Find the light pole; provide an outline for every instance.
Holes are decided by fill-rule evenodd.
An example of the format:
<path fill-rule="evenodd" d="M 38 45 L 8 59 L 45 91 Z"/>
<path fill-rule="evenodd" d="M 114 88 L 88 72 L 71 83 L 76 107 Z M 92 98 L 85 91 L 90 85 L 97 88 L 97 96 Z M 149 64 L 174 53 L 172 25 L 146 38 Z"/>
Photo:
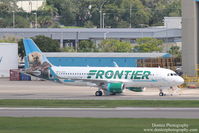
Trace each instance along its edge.
<path fill-rule="evenodd" d="M 106 13 L 103 13 L 103 29 L 105 26 L 105 17 Z"/>
<path fill-rule="evenodd" d="M 15 28 L 15 11 L 12 11 L 13 15 L 13 28 Z"/>
<path fill-rule="evenodd" d="M 35 28 L 37 28 L 37 12 L 34 13 L 35 17 Z"/>
<path fill-rule="evenodd" d="M 100 14 L 100 28 L 102 28 L 102 8 L 106 2 L 108 0 L 105 0 L 100 6 L 100 12 L 99 10 Z"/>
<path fill-rule="evenodd" d="M 32 4 L 31 0 L 29 2 L 30 13 L 31 11 L 32 13 Z"/>

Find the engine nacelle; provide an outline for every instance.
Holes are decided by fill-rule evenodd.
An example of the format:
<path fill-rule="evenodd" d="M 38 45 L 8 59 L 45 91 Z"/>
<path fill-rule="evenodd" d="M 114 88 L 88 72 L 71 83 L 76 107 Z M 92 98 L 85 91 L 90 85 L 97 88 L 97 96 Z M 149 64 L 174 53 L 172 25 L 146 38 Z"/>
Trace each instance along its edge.
<path fill-rule="evenodd" d="M 127 87 L 128 90 L 136 92 L 142 92 L 146 89 L 143 87 Z"/>
<path fill-rule="evenodd" d="M 102 88 L 107 92 L 107 95 L 119 93 L 122 93 L 124 89 L 124 84 L 122 83 L 108 83 L 107 85 Z"/>

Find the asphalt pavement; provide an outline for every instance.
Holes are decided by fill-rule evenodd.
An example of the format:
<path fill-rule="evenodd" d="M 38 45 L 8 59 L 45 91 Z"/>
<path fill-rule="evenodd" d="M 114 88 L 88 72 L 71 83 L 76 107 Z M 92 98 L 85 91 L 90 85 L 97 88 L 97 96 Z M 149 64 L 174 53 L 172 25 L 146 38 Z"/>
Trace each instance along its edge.
<path fill-rule="evenodd" d="M 199 117 L 199 108 L 123 108 L 125 107 L 119 108 L 121 107 L 115 108 L 12 108 L 2 107 L 4 108 L 0 108 L 0 116 L 7 117 L 68 117 L 89 118 L 187 118 L 198 119 Z"/>
<path fill-rule="evenodd" d="M 127 90 L 126 89 L 124 93 L 118 95 L 112 96 L 108 96 L 96 97 L 94 92 L 98 90 L 98 89 L 94 87 L 71 86 L 69 86 L 61 84 L 48 81 L 9 81 L 9 79 L 4 78 L 6 79 L 0 79 L 0 99 L 50 99 L 81 100 L 199 100 L 199 89 L 188 89 L 186 88 L 181 91 L 177 91 L 171 96 L 169 91 L 165 89 L 165 93 L 167 93 L 167 95 L 163 97 L 159 96 L 159 89 L 157 88 L 148 88 L 143 92 L 135 92 Z"/>

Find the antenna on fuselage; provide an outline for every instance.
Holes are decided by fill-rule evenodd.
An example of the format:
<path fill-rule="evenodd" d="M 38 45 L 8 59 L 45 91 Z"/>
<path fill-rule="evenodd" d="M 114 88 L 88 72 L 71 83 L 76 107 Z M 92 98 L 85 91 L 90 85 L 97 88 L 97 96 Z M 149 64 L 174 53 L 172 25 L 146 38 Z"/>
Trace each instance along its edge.
<path fill-rule="evenodd" d="M 117 63 L 114 61 L 113 62 L 115 67 L 119 67 Z"/>

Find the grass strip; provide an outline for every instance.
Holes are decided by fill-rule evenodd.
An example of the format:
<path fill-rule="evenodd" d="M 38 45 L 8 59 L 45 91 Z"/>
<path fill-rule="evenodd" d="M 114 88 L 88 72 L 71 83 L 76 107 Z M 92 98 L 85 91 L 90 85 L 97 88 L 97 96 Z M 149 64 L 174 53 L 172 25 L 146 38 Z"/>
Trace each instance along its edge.
<path fill-rule="evenodd" d="M 42 100 L 16 99 L 6 99 L 4 100 L 0 100 L 0 107 L 78 107 L 82 108 L 87 107 L 105 108 L 122 107 L 199 107 L 199 101 L 197 100 L 173 100 L 149 100 Z"/>
<path fill-rule="evenodd" d="M 150 129 L 154 130 L 157 129 L 177 129 L 175 130 L 185 129 L 196 133 L 199 132 L 199 119 L 142 119 L 114 118 L 62 118 L 50 117 L 52 118 L 45 117 L 23 118 L 1 117 L 0 118 L 0 133 L 139 133 L 148 132 L 143 130 Z M 187 127 L 178 127 L 180 128 L 173 127 L 169 127 L 168 124 L 173 125 L 182 124 L 186 124 L 189 126 Z M 165 127 L 155 127 L 151 125 L 153 124 L 159 124 L 168 125 Z"/>

